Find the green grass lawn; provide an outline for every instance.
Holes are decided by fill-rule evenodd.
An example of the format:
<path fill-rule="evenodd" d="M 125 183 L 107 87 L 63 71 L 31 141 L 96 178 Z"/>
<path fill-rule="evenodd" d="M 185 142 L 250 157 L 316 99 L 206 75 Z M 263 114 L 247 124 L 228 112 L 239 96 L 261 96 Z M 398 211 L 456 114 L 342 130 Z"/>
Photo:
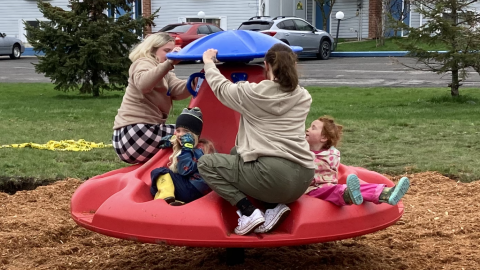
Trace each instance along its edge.
<path fill-rule="evenodd" d="M 407 39 L 399 37 L 401 38 L 390 38 L 385 40 L 385 46 L 376 47 L 376 40 L 367 40 L 356 42 L 358 41 L 348 42 L 343 42 L 342 43 L 340 39 L 336 50 L 338 52 L 363 51 L 405 51 L 400 48 L 399 44 L 404 43 Z M 432 46 L 425 44 L 420 44 L 421 48 L 434 51 L 441 50 L 446 50 L 446 47 L 441 45 Z"/>
<path fill-rule="evenodd" d="M 480 93 L 479 89 L 465 88 L 460 90 L 463 97 L 452 102 L 447 89 L 411 88 L 360 88 L 338 87 L 308 87 L 314 101 L 308 119 L 308 123 L 325 113 L 334 116 L 345 128 L 343 144 L 338 148 L 342 151 L 342 163 L 363 167 L 380 172 L 397 175 L 407 172 L 435 171 L 467 181 L 480 180 L 480 150 Z M 44 143 L 50 140 L 79 139 L 96 142 L 111 143 L 113 121 L 122 99 L 122 93 L 110 92 L 99 98 L 55 91 L 52 84 L 44 83 L 26 84 L 0 83 L 0 145 L 25 142 Z M 0 179 L 21 178 L 56 179 L 71 177 L 84 179 L 128 165 L 118 160 L 113 148 L 97 149 L 86 152 L 64 152 L 40 150 L 28 148 L 20 149 L 2 148 L 0 152 Z M 169 123 L 173 123 L 183 107 L 187 106 L 188 101 L 175 102 L 174 115 L 169 119 Z"/>

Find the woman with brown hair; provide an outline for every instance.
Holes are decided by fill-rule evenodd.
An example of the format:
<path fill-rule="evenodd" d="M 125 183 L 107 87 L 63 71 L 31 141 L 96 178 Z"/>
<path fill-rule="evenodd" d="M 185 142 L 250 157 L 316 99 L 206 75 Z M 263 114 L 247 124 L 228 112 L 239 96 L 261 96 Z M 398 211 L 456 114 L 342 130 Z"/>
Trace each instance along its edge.
<path fill-rule="evenodd" d="M 307 90 L 298 85 L 298 74 L 296 68 L 297 56 L 290 48 L 281 42 L 271 47 L 265 56 L 266 79 L 259 83 L 239 82 L 235 84 L 226 79 L 215 66 L 217 50 L 209 49 L 203 55 L 205 77 L 212 90 L 221 103 L 241 114 L 240 122 L 235 146 L 230 155 L 217 153 L 203 156 L 198 161 L 199 172 L 210 187 L 222 197 L 238 208 L 239 221 L 235 230 L 235 234 L 244 235 L 251 232 L 262 233 L 270 231 L 288 215 L 290 208 L 286 205 L 298 199 L 308 187 L 314 175 L 313 155 L 305 138 L 305 123 L 312 100 Z M 266 212 L 264 213 L 250 202 L 248 196 L 265 203 Z"/>

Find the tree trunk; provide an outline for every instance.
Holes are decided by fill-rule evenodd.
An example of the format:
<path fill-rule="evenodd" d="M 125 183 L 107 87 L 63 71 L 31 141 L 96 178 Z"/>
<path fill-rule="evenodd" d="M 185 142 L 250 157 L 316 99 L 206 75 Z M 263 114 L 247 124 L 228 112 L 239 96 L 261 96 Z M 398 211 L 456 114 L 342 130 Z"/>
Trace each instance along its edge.
<path fill-rule="evenodd" d="M 451 88 L 451 93 L 452 97 L 458 97 L 459 95 L 459 86 L 460 88 L 459 79 L 459 71 L 458 69 L 454 69 L 453 71 L 452 69 L 452 82 L 450 86 Z"/>
<path fill-rule="evenodd" d="M 98 97 L 100 93 L 99 75 L 98 75 L 97 71 L 94 70 L 92 76 L 91 81 L 92 79 L 92 93 L 94 97 Z"/>
<path fill-rule="evenodd" d="M 325 16 L 323 16 L 323 30 L 326 31 L 327 31 L 327 26 L 328 18 Z"/>
<path fill-rule="evenodd" d="M 460 88 L 459 79 L 459 64 L 458 60 L 455 59 L 453 64 L 452 73 L 452 82 L 450 86 L 451 88 L 451 93 L 452 97 L 458 97 L 459 95 L 459 86 Z M 458 21 L 457 6 L 453 4 L 457 2 L 453 2 L 451 15 L 452 17 L 452 24 L 454 24 Z M 452 50 L 456 52 L 458 52 L 458 44 L 456 38 L 452 38 Z"/>

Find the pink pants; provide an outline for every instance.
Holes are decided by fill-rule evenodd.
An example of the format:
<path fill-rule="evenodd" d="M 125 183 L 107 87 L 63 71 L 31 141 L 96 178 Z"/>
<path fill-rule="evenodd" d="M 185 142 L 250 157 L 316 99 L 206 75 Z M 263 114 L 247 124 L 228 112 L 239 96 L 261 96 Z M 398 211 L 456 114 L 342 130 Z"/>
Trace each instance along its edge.
<path fill-rule="evenodd" d="M 325 185 L 309 192 L 307 195 L 330 202 L 336 205 L 341 206 L 347 205 L 346 204 L 343 198 L 344 191 L 347 187 L 345 184 L 338 184 L 334 185 Z M 382 184 L 360 184 L 360 190 L 362 195 L 365 201 L 372 202 L 375 204 L 380 204 L 379 199 L 381 193 L 386 185 Z"/>

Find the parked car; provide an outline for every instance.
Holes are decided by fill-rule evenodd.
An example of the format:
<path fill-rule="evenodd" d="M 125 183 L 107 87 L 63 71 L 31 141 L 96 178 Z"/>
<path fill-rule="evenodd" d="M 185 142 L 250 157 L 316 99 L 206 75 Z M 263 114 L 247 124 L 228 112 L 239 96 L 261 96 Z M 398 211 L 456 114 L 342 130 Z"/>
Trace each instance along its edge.
<path fill-rule="evenodd" d="M 222 29 L 213 24 L 208 23 L 194 22 L 187 23 L 183 23 L 171 24 L 165 26 L 158 32 L 167 32 L 171 36 L 175 38 L 175 44 L 182 48 L 197 39 L 210 34 L 218 32 L 223 31 Z"/>
<path fill-rule="evenodd" d="M 334 39 L 330 34 L 322 30 L 317 29 L 309 23 L 301 18 L 288 16 L 279 16 L 272 18 L 268 16 L 257 16 L 251 18 L 240 25 L 238 29 L 241 30 L 245 30 L 258 31 L 269 35 L 278 39 L 291 46 L 298 46 L 303 47 L 302 53 L 315 53 L 318 59 L 327 60 L 334 48 Z"/>
<path fill-rule="evenodd" d="M 21 55 L 25 50 L 25 46 L 21 40 L 13 37 L 9 37 L 4 33 L 0 33 L 0 56 L 3 55 L 9 55 L 11 59 L 19 59 Z"/>

